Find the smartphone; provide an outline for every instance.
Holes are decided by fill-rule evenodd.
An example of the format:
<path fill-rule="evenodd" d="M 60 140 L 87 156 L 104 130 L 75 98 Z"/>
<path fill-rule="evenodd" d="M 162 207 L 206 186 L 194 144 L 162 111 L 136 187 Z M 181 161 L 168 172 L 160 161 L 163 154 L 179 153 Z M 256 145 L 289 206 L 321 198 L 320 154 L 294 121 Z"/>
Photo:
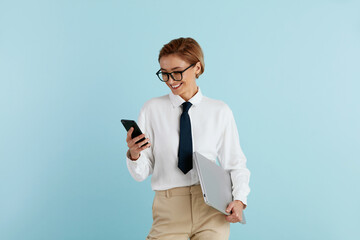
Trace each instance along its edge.
<path fill-rule="evenodd" d="M 129 131 L 132 126 L 134 129 L 134 131 L 132 133 L 131 138 L 134 138 L 142 134 L 142 132 L 135 121 L 133 120 L 131 120 L 121 119 L 121 123 L 122 123 L 126 130 L 127 131 Z M 141 141 L 145 140 L 145 137 L 136 142 L 137 143 L 141 142 Z M 148 142 L 140 146 L 142 147 L 148 144 Z"/>

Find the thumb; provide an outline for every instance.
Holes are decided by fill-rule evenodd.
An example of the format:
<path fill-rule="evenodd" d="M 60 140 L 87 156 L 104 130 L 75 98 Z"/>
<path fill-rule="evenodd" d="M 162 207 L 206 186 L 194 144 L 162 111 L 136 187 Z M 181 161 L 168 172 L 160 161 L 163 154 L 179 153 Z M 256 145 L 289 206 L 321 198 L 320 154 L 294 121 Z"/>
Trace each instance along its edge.
<path fill-rule="evenodd" d="M 233 202 L 231 202 L 228 206 L 226 210 L 226 212 L 230 213 L 230 212 L 234 206 Z"/>

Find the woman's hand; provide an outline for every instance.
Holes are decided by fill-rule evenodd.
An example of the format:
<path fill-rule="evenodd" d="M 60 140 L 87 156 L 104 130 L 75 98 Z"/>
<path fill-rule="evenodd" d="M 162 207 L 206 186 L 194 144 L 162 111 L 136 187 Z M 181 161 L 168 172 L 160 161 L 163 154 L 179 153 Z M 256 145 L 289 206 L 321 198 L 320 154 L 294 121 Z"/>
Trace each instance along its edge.
<path fill-rule="evenodd" d="M 231 215 L 225 217 L 228 222 L 234 223 L 242 221 L 243 215 L 242 217 L 242 212 L 244 208 L 244 204 L 239 200 L 236 200 L 230 203 L 229 204 L 226 210 L 227 213 L 231 213 Z"/>
<path fill-rule="evenodd" d="M 131 138 L 131 135 L 135 128 L 131 127 L 128 132 L 127 135 L 126 141 L 129 148 L 130 159 L 134 161 L 138 159 L 140 156 L 140 152 L 151 146 L 151 145 L 148 138 L 144 139 L 144 140 L 138 143 L 135 143 L 146 136 L 144 135 L 146 134 L 142 134 L 134 138 Z M 147 143 L 144 147 L 140 147 L 146 143 Z"/>

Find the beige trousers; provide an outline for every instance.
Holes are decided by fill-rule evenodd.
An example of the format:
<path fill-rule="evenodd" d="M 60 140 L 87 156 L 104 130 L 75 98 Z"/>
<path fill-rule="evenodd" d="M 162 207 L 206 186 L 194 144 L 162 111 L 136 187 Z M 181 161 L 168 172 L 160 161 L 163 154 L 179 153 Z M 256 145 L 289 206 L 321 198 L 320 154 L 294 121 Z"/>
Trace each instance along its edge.
<path fill-rule="evenodd" d="M 181 240 L 197 240 L 201 239 L 208 240 L 224 240 L 229 238 L 230 228 L 230 224 L 225 219 L 225 215 L 224 214 L 205 204 L 200 185 L 194 185 L 196 186 L 174 188 L 172 189 L 161 191 L 156 191 L 153 206 L 153 224 L 149 234 L 146 239 L 151 240 L 155 239 L 168 240 L 172 239 Z"/>

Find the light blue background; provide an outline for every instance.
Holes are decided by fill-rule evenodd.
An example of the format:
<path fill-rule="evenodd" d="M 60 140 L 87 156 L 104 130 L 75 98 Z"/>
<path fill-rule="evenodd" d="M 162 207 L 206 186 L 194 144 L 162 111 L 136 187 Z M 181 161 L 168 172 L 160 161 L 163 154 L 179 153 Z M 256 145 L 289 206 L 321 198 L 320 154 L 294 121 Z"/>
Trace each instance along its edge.
<path fill-rule="evenodd" d="M 205 96 L 225 101 L 232 109 L 239 129 L 240 139 L 251 172 L 250 193 L 246 212 L 248 225 L 232 224 L 230 239 L 357 239 L 360 235 L 359 224 L 360 180 L 359 127 L 360 105 L 360 1 L 212 1 L 9 1 L 0 0 L 0 240 L 144 239 L 152 224 L 151 208 L 153 196 L 149 178 L 143 183 L 135 182 L 127 171 L 125 160 L 126 145 L 125 131 L 120 123 L 121 118 L 137 119 L 140 108 L 150 98 L 166 94 L 170 91 L 154 74 L 159 68 L 157 57 L 161 46 L 174 38 L 191 36 L 199 42 L 205 54 L 205 73 L 197 80 Z"/>

